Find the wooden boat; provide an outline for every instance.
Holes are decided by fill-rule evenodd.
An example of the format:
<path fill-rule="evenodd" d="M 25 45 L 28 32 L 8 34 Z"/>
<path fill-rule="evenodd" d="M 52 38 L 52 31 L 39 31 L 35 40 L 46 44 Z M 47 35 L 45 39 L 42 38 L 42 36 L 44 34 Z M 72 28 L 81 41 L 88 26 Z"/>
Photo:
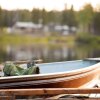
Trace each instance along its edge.
<path fill-rule="evenodd" d="M 86 59 L 84 60 L 69 61 L 59 62 L 47 63 L 37 64 L 38 67 L 39 65 L 40 70 L 40 74 L 29 75 L 17 76 L 1 77 L 0 78 L 0 88 L 32 88 L 76 88 L 91 87 L 95 85 L 99 79 L 100 67 L 99 59 Z"/>

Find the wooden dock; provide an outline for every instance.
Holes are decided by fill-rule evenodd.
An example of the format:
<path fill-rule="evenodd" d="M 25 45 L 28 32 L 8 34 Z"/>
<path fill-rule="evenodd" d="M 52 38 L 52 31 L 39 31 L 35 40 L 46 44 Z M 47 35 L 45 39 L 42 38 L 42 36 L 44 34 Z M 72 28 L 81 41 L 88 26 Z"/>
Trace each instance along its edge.
<path fill-rule="evenodd" d="M 24 97 L 28 98 L 23 100 L 31 100 L 29 99 L 33 100 L 31 99 L 36 100 L 34 99 L 43 100 L 59 100 L 57 99 L 62 100 L 74 100 L 72 99 L 77 100 L 97 100 L 97 99 L 99 100 L 100 98 L 100 89 L 99 87 L 96 87 L 92 88 L 80 88 L 82 89 L 78 88 L 47 88 L 31 89 L 33 88 L 27 89 L 0 89 L 0 100 L 15 100 L 19 97 Z"/>

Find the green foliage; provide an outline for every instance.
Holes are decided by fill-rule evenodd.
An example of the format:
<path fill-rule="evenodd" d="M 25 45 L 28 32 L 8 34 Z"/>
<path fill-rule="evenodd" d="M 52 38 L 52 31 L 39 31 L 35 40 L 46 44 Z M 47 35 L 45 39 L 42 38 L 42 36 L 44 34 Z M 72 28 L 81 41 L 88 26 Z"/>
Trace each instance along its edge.
<path fill-rule="evenodd" d="M 31 17 L 33 22 L 37 24 L 38 22 L 39 24 L 39 20 L 41 19 L 41 11 L 38 9 L 33 9 L 31 13 Z"/>
<path fill-rule="evenodd" d="M 89 44 L 93 45 L 96 44 L 100 44 L 100 37 L 92 35 L 86 35 L 88 34 L 90 33 L 83 33 L 81 34 L 85 34 L 85 35 L 77 36 L 76 41 L 77 43 L 84 44 Z"/>
<path fill-rule="evenodd" d="M 14 25 L 15 22 L 20 21 L 28 22 L 31 21 L 37 24 L 40 23 L 44 25 L 52 24 L 57 25 L 57 24 L 68 25 L 70 27 L 75 26 L 77 26 L 75 27 L 80 26 L 78 27 L 80 32 L 90 33 L 94 32 L 95 33 L 100 33 L 100 12 L 94 11 L 94 9 L 91 4 L 87 4 L 79 11 L 74 11 L 73 7 L 72 5 L 71 9 L 65 9 L 62 11 L 58 11 L 54 10 L 50 11 L 46 11 L 45 9 L 39 9 L 35 8 L 31 11 L 25 9 L 23 10 L 14 10 L 10 11 L 3 9 L 0 7 L 0 25 L 1 29 L 3 27 L 9 27 L 13 25 Z"/>
<path fill-rule="evenodd" d="M 81 25 L 83 29 L 82 28 L 83 33 L 85 30 L 85 32 L 89 32 L 89 28 L 92 23 L 93 17 L 94 16 L 93 7 L 92 8 L 91 4 L 87 4 L 82 8 L 84 9 L 81 9 L 78 13 L 77 19 L 79 23 L 79 25 Z"/>
<path fill-rule="evenodd" d="M 44 8 L 41 12 L 42 22 L 43 26 L 44 25 L 48 23 L 48 19 L 47 12 Z"/>
<path fill-rule="evenodd" d="M 57 16 L 58 16 L 57 12 L 53 11 L 49 11 L 48 14 L 48 22 L 53 23 L 57 23 L 58 19 L 57 21 Z"/>
<path fill-rule="evenodd" d="M 15 14 L 14 15 L 16 19 L 14 20 L 17 21 L 23 21 L 28 22 L 26 21 L 31 21 L 31 15 L 30 11 L 23 9 L 25 10 L 17 10 Z"/>
<path fill-rule="evenodd" d="M 2 17 L 2 25 L 3 27 L 7 27 L 11 26 L 17 21 L 31 21 L 31 13 L 27 10 L 14 10 L 16 11 L 12 10 L 14 11 L 2 10 L 2 15 L 1 13 Z"/>
<path fill-rule="evenodd" d="M 75 12 L 73 8 L 73 5 L 70 10 L 65 9 L 62 13 L 62 24 L 64 25 L 68 25 L 69 27 L 76 26 L 77 26 L 77 22 Z"/>
<path fill-rule="evenodd" d="M 93 17 L 93 9 L 91 5 L 90 4 L 86 4 L 83 9 L 79 11 L 79 19 L 80 23 L 85 24 L 90 24 L 91 21 Z"/>
<path fill-rule="evenodd" d="M 93 20 L 94 32 L 95 33 L 99 35 L 100 35 L 100 12 L 95 12 L 95 15 Z"/>
<path fill-rule="evenodd" d="M 0 27 L 2 27 L 3 22 L 2 21 L 2 17 L 3 19 L 2 14 L 2 8 L 0 6 Z"/>
<path fill-rule="evenodd" d="M 60 12 L 56 11 L 46 11 L 45 9 L 39 10 L 41 9 L 36 9 L 34 8 L 31 13 L 31 18 L 33 22 L 37 24 L 40 23 L 44 25 L 46 24 L 53 23 L 59 23 L 61 18 L 60 17 Z"/>

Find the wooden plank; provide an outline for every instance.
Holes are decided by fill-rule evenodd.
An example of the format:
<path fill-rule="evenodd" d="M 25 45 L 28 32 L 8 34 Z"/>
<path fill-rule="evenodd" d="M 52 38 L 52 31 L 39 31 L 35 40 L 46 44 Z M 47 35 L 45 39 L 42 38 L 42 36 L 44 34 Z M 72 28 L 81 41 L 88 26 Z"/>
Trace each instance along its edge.
<path fill-rule="evenodd" d="M 0 96 L 0 100 L 12 100 L 13 97 L 11 96 Z M 14 99 L 13 98 L 13 100 L 14 100 Z"/>
<path fill-rule="evenodd" d="M 3 94 L 8 95 L 6 94 L 13 95 L 51 95 L 66 94 L 85 94 L 96 93 L 100 93 L 100 88 L 93 88 L 89 89 L 85 88 L 84 89 L 74 88 L 43 88 L 39 89 L 0 89 L 0 94 Z"/>

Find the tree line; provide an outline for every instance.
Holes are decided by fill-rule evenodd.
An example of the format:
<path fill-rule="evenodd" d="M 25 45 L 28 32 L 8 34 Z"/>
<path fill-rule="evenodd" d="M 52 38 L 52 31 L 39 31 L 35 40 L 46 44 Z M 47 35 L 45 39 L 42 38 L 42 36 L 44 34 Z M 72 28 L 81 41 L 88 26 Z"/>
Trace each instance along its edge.
<path fill-rule="evenodd" d="M 1 29 L 3 27 L 11 27 L 15 22 L 20 21 L 27 22 L 31 21 L 36 24 L 41 24 L 46 25 L 50 24 L 59 25 L 68 25 L 70 27 L 77 27 L 79 32 L 91 33 L 96 34 L 100 34 L 100 11 L 98 7 L 98 10 L 95 10 L 92 6 L 91 4 L 85 4 L 82 9 L 78 10 L 80 11 L 75 11 L 72 5 L 70 9 L 67 9 L 67 8 L 62 11 L 58 11 L 54 10 L 50 11 L 46 11 L 46 9 L 41 9 L 35 8 L 31 11 L 27 10 L 28 9 L 20 10 L 22 9 L 9 11 L 4 9 L 3 10 L 0 6 L 0 25 Z"/>

